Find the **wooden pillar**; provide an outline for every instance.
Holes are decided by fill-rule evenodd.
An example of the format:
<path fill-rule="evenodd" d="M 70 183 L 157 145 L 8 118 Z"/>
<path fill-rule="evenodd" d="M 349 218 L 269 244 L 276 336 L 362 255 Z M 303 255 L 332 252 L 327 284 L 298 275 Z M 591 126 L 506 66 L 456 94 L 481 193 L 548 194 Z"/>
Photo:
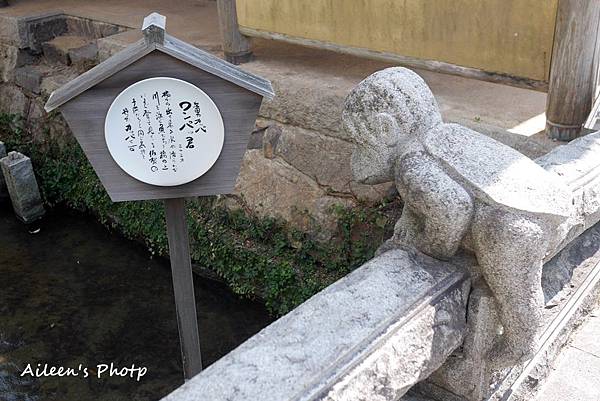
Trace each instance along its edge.
<path fill-rule="evenodd" d="M 549 84 L 546 113 L 547 120 L 546 131 L 551 138 L 562 140 L 571 140 L 583 135 L 583 126 L 591 111 L 594 93 L 597 62 L 594 60 L 598 41 L 600 18 L 600 0 L 559 0 Z"/>
<path fill-rule="evenodd" d="M 166 221 L 175 300 L 184 375 L 187 381 L 202 370 L 201 354 L 199 340 L 199 334 L 196 310 L 194 289 L 189 246 L 189 240 L 185 209 L 185 203 L 183 198 L 165 200 Z"/>
<path fill-rule="evenodd" d="M 251 60 L 252 55 L 250 39 L 240 33 L 238 25 L 236 6 L 235 0 L 217 0 L 218 14 L 224 54 L 227 61 L 237 65 Z"/>

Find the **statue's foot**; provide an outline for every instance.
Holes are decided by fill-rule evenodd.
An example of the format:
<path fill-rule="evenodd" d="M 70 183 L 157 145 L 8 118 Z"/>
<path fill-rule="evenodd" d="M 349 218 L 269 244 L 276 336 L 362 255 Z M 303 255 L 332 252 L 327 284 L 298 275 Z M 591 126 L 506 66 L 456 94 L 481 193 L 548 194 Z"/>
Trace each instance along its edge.
<path fill-rule="evenodd" d="M 375 252 L 375 257 L 379 256 L 384 253 L 391 250 L 396 249 L 397 249 L 401 246 L 392 238 L 390 238 L 381 245 Z"/>
<path fill-rule="evenodd" d="M 535 342 L 531 339 L 516 339 L 519 341 L 511 341 L 506 338 L 502 338 L 488 353 L 489 366 L 495 371 L 513 367 L 521 364 L 532 358 L 535 353 Z"/>

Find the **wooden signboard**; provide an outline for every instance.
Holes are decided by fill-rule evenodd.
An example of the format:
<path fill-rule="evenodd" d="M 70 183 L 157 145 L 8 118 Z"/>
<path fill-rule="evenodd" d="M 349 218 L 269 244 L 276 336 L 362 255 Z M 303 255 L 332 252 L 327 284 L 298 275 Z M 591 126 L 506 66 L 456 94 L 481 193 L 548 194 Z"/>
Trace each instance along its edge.
<path fill-rule="evenodd" d="M 135 200 L 165 199 L 169 248 L 185 379 L 189 379 L 202 370 L 184 198 L 229 193 L 233 190 L 250 134 L 263 98 L 274 96 L 270 82 L 241 69 L 165 33 L 165 17 L 154 13 L 145 18 L 143 28 L 144 38 L 53 92 L 45 106 L 46 111 L 60 109 L 111 199 L 116 202 Z"/>

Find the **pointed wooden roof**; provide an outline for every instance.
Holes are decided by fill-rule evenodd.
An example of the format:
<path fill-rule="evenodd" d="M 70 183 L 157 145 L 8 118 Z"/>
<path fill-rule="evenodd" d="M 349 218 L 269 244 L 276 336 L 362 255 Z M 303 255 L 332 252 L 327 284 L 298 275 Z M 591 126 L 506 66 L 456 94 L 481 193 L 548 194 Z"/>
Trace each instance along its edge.
<path fill-rule="evenodd" d="M 144 38 L 134 43 L 53 92 L 50 96 L 45 106 L 45 110 L 49 112 L 64 104 L 99 83 L 125 68 L 153 51 L 159 51 L 260 95 L 269 99 L 275 97 L 270 81 L 250 73 L 209 53 L 199 49 L 164 32 L 165 22 L 165 17 L 157 13 L 153 13 L 144 19 L 143 30 Z"/>

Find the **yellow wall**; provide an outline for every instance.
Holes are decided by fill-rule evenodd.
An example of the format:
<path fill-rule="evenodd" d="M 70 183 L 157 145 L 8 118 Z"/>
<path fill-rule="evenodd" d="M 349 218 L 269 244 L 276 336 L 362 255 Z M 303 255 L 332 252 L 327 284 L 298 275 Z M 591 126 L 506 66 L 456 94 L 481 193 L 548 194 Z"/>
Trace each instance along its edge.
<path fill-rule="evenodd" d="M 442 61 L 458 65 L 544 81 L 548 79 L 557 4 L 558 0 L 237 0 L 238 18 L 241 26 L 302 38 L 318 40 L 342 45 L 392 53 L 422 59 Z"/>

